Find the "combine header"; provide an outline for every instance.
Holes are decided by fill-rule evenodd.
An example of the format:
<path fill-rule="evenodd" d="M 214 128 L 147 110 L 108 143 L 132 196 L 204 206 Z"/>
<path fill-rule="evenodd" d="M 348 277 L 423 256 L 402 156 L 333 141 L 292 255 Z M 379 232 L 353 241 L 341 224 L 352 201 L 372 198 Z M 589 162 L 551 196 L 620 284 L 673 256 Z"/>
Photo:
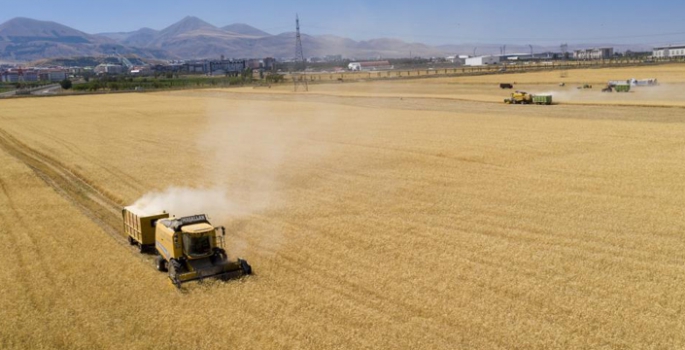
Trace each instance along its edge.
<path fill-rule="evenodd" d="M 156 266 L 159 271 L 168 272 L 169 279 L 179 288 L 185 282 L 213 277 L 225 280 L 234 277 L 251 274 L 251 266 L 244 260 L 239 258 L 234 261 L 229 260 L 224 247 L 225 228 L 221 226 L 217 227 L 211 226 L 205 214 L 179 218 L 171 217 L 166 213 L 147 215 L 131 207 L 127 207 L 122 210 L 125 231 L 131 245 L 139 245 L 141 253 L 153 244 L 158 255 L 156 259 Z"/>

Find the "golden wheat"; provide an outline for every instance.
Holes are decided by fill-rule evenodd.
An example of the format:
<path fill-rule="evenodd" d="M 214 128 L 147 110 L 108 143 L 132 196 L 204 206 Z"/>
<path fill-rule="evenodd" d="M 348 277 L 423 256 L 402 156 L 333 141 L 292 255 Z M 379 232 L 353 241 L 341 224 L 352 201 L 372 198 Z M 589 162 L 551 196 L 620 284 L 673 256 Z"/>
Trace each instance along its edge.
<path fill-rule="evenodd" d="M 458 85 L 431 79 L 423 81 L 312 86 L 312 94 L 225 90 L 4 100 L 0 119 L 0 222 L 3 252 L 0 256 L 0 348 L 7 349 L 294 348 L 478 349 L 685 348 L 684 227 L 685 118 L 680 109 L 597 106 L 517 106 L 469 101 L 467 87 L 442 99 L 439 89 Z M 18 151 L 51 161 L 52 166 L 67 170 L 115 203 L 130 204 L 146 192 L 176 186 L 225 189 L 234 206 L 224 210 L 217 223 L 228 226 L 228 252 L 249 259 L 257 275 L 227 283 L 188 284 L 184 293 L 176 291 L 145 257 L 137 255 L 48 183 L 50 177 L 25 165 Z M 501 90 L 480 87 L 478 94 L 499 102 Z"/>

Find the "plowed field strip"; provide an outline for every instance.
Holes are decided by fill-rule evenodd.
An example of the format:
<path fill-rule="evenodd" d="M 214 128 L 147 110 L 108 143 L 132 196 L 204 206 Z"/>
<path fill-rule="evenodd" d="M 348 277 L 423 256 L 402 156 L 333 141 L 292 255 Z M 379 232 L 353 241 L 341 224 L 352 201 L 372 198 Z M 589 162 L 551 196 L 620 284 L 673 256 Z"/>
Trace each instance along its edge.
<path fill-rule="evenodd" d="M 45 155 L 30 148 L 0 128 L 0 147 L 12 156 L 29 167 L 40 179 L 75 206 L 87 217 L 99 226 L 121 245 L 128 245 L 120 229 L 121 223 L 118 216 L 120 205 L 117 200 L 104 195 L 94 187 L 87 180 L 75 175 L 69 168 Z"/>

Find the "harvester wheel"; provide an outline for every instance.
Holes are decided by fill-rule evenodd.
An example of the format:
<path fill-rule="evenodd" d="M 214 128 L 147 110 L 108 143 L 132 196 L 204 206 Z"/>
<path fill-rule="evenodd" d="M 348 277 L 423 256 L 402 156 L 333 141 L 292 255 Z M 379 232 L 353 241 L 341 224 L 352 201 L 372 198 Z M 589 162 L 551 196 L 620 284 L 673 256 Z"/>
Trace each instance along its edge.
<path fill-rule="evenodd" d="M 180 289 L 181 285 L 181 283 L 179 279 L 178 278 L 178 273 L 180 270 L 180 264 L 177 260 L 173 259 L 169 260 L 167 267 L 168 269 L 169 278 L 176 287 Z"/>
<path fill-rule="evenodd" d="M 132 244 L 132 246 L 136 244 L 136 243 L 132 236 L 129 235 L 128 237 L 128 241 L 131 246 Z"/>
<path fill-rule="evenodd" d="M 250 265 L 245 260 L 239 259 L 240 261 L 241 268 L 244 274 L 247 275 L 251 275 L 252 273 L 252 269 Z"/>
<path fill-rule="evenodd" d="M 160 256 L 157 256 L 156 259 L 156 267 L 158 271 L 162 272 L 166 272 L 167 270 L 167 263 L 165 259 Z"/>

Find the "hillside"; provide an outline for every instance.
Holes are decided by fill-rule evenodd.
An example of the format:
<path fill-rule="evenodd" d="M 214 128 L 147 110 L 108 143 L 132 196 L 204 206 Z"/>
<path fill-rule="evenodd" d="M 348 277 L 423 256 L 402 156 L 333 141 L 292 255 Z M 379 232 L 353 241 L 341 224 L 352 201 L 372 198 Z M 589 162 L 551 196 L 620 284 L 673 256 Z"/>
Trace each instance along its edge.
<path fill-rule="evenodd" d="M 0 60 L 10 60 L 25 61 L 56 57 L 93 56 L 111 54 L 114 50 L 121 54 L 130 54 L 148 58 L 175 57 L 171 54 L 159 49 L 130 46 L 119 43 L 115 37 L 88 34 L 55 22 L 47 21 L 42 21 L 26 18 L 14 18 L 0 25 Z"/>
<path fill-rule="evenodd" d="M 257 37 L 264 37 L 272 35 L 268 33 L 253 27 L 246 24 L 238 23 L 233 24 L 229 25 L 220 28 L 226 31 L 237 33 L 250 36 Z"/>
<path fill-rule="evenodd" d="M 59 57 L 108 55 L 115 51 L 121 54 L 134 54 L 145 58 L 164 59 L 190 59 L 213 58 L 222 56 L 238 58 L 249 57 L 281 57 L 288 58 L 294 56 L 294 32 L 289 32 L 273 35 L 249 25 L 240 23 L 231 24 L 220 28 L 193 16 L 188 16 L 160 30 L 145 28 L 130 32 L 101 33 L 93 35 L 53 22 L 41 21 L 25 18 L 15 18 L 0 25 L 0 59 L 9 60 L 34 60 Z M 425 56 L 443 55 L 449 52 L 440 48 L 417 43 L 409 43 L 394 39 L 380 39 L 365 41 L 356 41 L 346 38 L 329 35 L 314 36 L 303 34 L 302 38 L 306 57 L 339 54 L 352 58 L 397 57 L 406 57 L 411 51 L 414 55 Z"/>
<path fill-rule="evenodd" d="M 218 27 L 194 16 L 188 16 L 160 30 L 145 28 L 130 32 L 103 33 L 91 35 L 55 22 L 41 21 L 25 18 L 15 18 L 0 25 L 0 60 L 17 61 L 59 57 L 108 55 L 114 52 L 155 59 L 192 59 L 215 58 L 222 56 L 237 58 L 273 57 L 290 58 L 294 56 L 295 33 L 287 32 L 273 35 L 246 24 L 238 23 Z M 333 35 L 308 35 L 305 28 L 302 38 L 305 56 L 312 57 L 338 54 L 353 59 L 409 57 L 409 55 L 427 57 L 460 54 L 496 54 L 500 52 L 501 45 L 470 43 L 434 46 L 388 38 L 380 38 L 363 41 L 357 41 Z M 621 51 L 629 49 L 648 50 L 644 45 L 639 47 L 607 44 L 599 45 L 569 46 L 569 50 L 585 47 L 612 46 Z M 530 53 L 530 47 L 526 45 L 508 45 L 507 53 Z M 534 52 L 559 51 L 557 46 L 533 46 Z"/>

